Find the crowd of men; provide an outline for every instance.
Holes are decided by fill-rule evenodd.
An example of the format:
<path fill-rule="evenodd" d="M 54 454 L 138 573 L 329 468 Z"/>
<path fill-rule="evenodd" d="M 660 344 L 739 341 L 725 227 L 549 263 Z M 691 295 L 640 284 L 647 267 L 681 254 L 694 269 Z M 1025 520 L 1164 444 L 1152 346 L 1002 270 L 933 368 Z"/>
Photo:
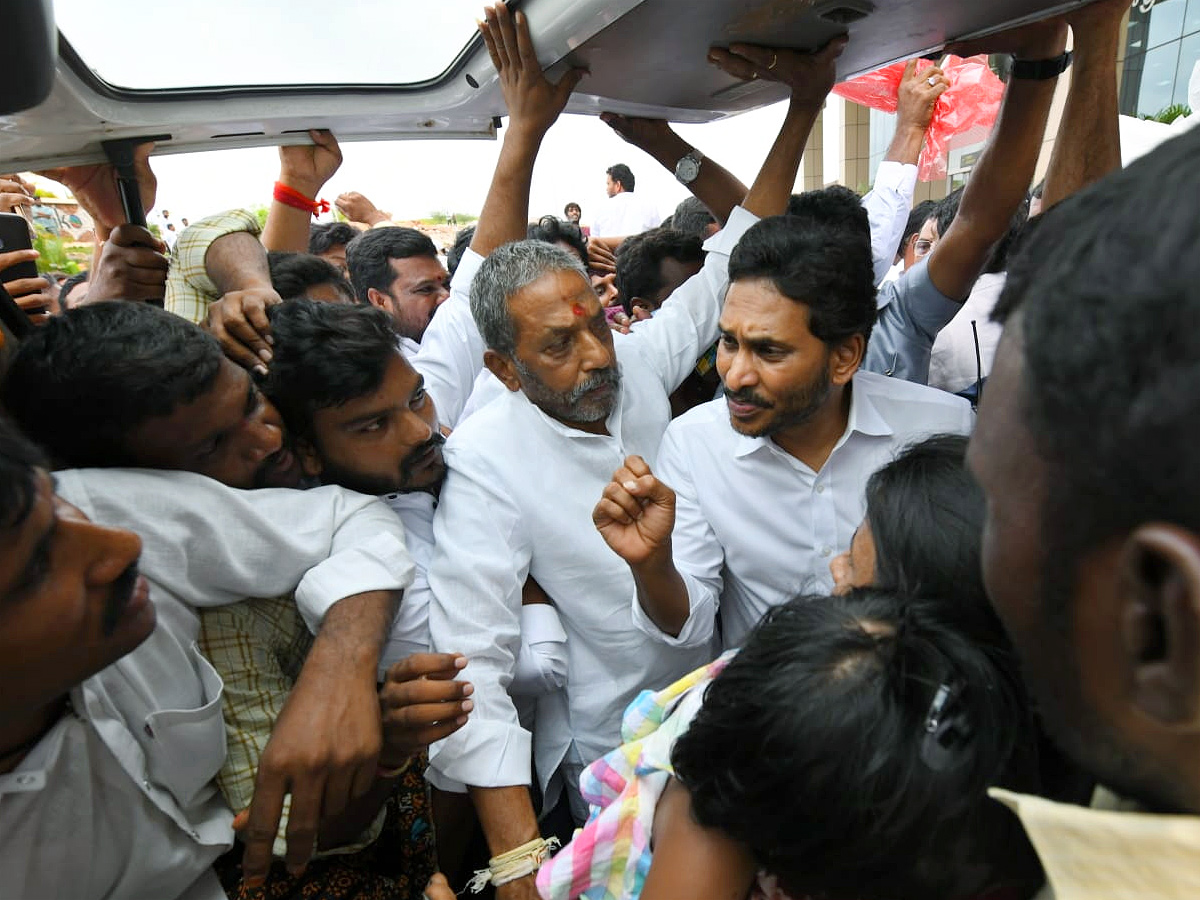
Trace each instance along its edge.
<path fill-rule="evenodd" d="M 896 135 L 866 197 L 839 186 L 794 195 L 801 156 L 831 86 L 844 37 L 813 53 L 736 44 L 708 59 L 737 78 L 779 81 L 791 95 L 779 134 L 749 187 L 662 122 L 605 113 L 604 123 L 677 176 L 693 195 L 661 224 L 624 164 L 607 170 L 608 205 L 582 230 L 578 204 L 530 224 L 529 193 L 540 145 L 585 72 L 546 79 L 520 13 L 490 7 L 480 27 L 510 114 L 481 217 L 446 253 L 354 192 L 337 198 L 350 223 L 313 225 L 309 207 L 342 160 L 333 134 L 280 150 L 281 174 L 265 227 L 245 209 L 207 216 L 163 243 L 123 218 L 112 171 L 54 170 L 96 220 L 98 245 L 89 276 L 49 302 L 43 285 L 6 285 L 37 325 L 19 344 L 9 335 L 0 391 L 0 848 L 6 895 L 17 897 L 450 897 L 477 867 L 501 900 L 536 897 L 536 869 L 591 814 L 580 774 L 623 742 L 622 713 L 644 691 L 661 689 L 747 642 L 766 615 L 800 595 L 831 595 L 839 565 L 859 564 L 868 479 L 905 448 L 932 435 L 970 435 L 969 467 L 987 499 L 981 577 L 1016 652 L 1037 717 L 1073 767 L 1121 801 L 1104 810 L 1007 792 L 1056 896 L 1185 897 L 1200 892 L 1200 492 L 1188 461 L 1200 419 L 1199 264 L 1200 133 L 1182 136 L 1121 171 L 1117 129 L 1116 42 L 1125 0 L 1100 2 L 954 49 L 1015 57 L 998 121 L 964 190 L 913 209 L 918 157 L 946 80 L 939 67 L 909 64 L 899 88 Z M 1036 210 L 1031 193 L 1058 76 L 1070 66 L 1071 85 Z M 136 156 L 144 205 L 154 207 L 148 146 Z M 27 186 L 7 180 L 0 189 L 17 204 Z"/>

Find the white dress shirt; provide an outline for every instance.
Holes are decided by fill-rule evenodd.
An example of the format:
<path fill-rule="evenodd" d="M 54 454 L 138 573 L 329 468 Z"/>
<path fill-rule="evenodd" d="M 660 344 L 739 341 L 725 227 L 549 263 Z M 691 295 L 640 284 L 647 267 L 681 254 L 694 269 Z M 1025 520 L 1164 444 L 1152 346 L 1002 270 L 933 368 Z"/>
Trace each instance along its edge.
<path fill-rule="evenodd" d="M 907 445 L 935 433 L 969 433 L 973 417 L 967 401 L 926 387 L 861 371 L 854 376 L 848 425 L 819 473 L 781 449 L 772 439 L 742 436 L 732 429 L 724 397 L 695 408 L 673 422 L 665 434 L 654 473 L 677 493 L 676 522 L 673 533 L 673 557 L 689 592 L 690 615 L 678 637 L 672 638 L 656 628 L 631 592 L 634 622 L 646 633 L 674 646 L 707 646 L 713 635 L 719 608 L 724 647 L 737 647 L 767 610 L 806 592 L 828 593 L 834 587 L 828 562 L 848 545 L 865 512 L 864 490 L 868 477 Z"/>
<path fill-rule="evenodd" d="M 917 166 L 885 160 L 880 163 L 872 190 L 863 197 L 862 203 L 868 212 L 871 234 L 875 284 L 882 284 L 891 269 L 911 211 L 918 175 Z"/>
<path fill-rule="evenodd" d="M 476 379 L 483 366 L 484 343 L 471 313 L 469 297 L 470 285 L 485 257 L 468 248 L 464 253 L 451 281 L 450 296 L 441 304 L 426 330 L 415 356 L 405 355 L 425 380 L 425 388 L 434 401 L 439 421 L 447 426 L 456 427 Z"/>
<path fill-rule="evenodd" d="M 591 237 L 619 237 L 636 235 L 659 226 L 662 221 L 662 217 L 652 202 L 644 196 L 631 191 L 623 191 L 605 200 L 590 227 Z"/>
<path fill-rule="evenodd" d="M 593 435 L 561 424 L 530 403 L 523 393 L 506 392 L 465 421 L 449 438 L 445 451 L 449 469 L 436 516 L 430 623 L 434 649 L 462 651 L 471 661 L 464 675 L 474 684 L 475 710 L 464 727 L 431 750 L 431 770 L 460 783 L 487 787 L 528 784 L 531 746 L 507 691 L 513 676 L 520 635 L 521 587 L 532 574 L 555 603 L 567 636 L 569 732 L 538 736 L 549 744 L 536 761 L 539 773 L 555 771 L 572 740 L 583 759 L 594 759 L 620 743 L 619 725 L 624 707 L 641 689 L 663 686 L 711 658 L 709 648 L 663 648 L 633 627 L 628 600 L 634 585 L 628 567 L 608 547 L 591 522 L 591 511 L 626 456 L 639 453 L 652 462 L 671 414 L 667 395 L 687 376 L 700 352 L 714 340 L 730 250 L 755 217 L 737 208 L 726 229 L 709 240 L 705 268 L 676 291 L 650 323 L 630 335 L 613 335 L 623 379 L 606 435 Z"/>
<path fill-rule="evenodd" d="M 143 537 L 140 566 L 159 614 L 156 628 L 142 645 L 70 691 L 71 713 L 63 717 L 14 770 L 0 778 L 0 860 L 5 896 L 28 898 L 224 898 L 210 864 L 233 843 L 232 816 L 212 781 L 225 757 L 221 678 L 196 649 L 197 619 L 193 607 L 223 605 L 251 596 L 298 592 L 315 621 L 339 599 L 362 591 L 402 588 L 412 575 L 400 525 L 378 501 L 333 487 L 310 491 L 238 491 L 191 473 L 132 470 L 77 470 L 57 473 L 57 494 L 100 523 L 127 528 Z"/>

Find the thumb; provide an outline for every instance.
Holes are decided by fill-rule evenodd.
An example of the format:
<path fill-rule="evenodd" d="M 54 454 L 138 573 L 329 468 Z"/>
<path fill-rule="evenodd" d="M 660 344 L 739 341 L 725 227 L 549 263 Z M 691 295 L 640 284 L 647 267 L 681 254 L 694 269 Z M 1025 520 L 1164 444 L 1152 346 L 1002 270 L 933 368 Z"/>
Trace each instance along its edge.
<path fill-rule="evenodd" d="M 585 75 L 589 74 L 587 70 L 582 68 L 572 68 L 565 74 L 556 86 L 556 95 L 561 102 L 565 104 L 566 100 Z"/>

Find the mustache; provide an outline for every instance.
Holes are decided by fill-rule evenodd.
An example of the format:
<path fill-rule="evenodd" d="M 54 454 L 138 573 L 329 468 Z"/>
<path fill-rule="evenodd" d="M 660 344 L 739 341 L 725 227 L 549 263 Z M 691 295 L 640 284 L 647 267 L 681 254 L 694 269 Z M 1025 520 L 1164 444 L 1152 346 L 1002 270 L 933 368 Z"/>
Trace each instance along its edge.
<path fill-rule="evenodd" d="M 101 622 L 102 630 L 105 636 L 111 635 L 119 622 L 123 613 L 129 602 L 136 587 L 139 571 L 136 560 L 121 573 L 111 586 L 110 593 L 102 613 Z"/>
<path fill-rule="evenodd" d="M 582 384 L 573 389 L 568 396 L 568 402 L 575 403 L 579 401 L 588 393 L 599 388 L 607 386 L 617 387 L 620 382 L 619 370 L 614 366 L 597 371 Z"/>
<path fill-rule="evenodd" d="M 431 450 L 444 444 L 447 438 L 435 427 L 430 438 L 417 446 L 404 458 L 401 464 L 401 471 L 403 479 L 407 481 L 411 473 L 412 468 L 417 459 Z"/>
<path fill-rule="evenodd" d="M 745 389 L 734 391 L 724 388 L 723 392 L 726 397 L 738 403 L 749 404 L 755 405 L 765 409 L 771 408 L 775 405 L 751 391 L 753 390 Z"/>

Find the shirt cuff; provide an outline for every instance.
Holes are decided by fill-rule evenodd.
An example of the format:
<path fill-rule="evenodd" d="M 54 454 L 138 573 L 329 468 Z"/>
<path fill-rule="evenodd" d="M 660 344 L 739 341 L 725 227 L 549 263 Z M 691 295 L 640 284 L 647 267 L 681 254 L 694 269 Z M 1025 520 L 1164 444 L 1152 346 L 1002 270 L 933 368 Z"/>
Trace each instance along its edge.
<path fill-rule="evenodd" d="M 901 163 L 897 161 L 885 160 L 879 164 L 872 190 L 887 189 L 906 197 L 911 205 L 918 178 L 918 167 L 913 164 Z"/>
<path fill-rule="evenodd" d="M 436 774 L 437 780 L 484 788 L 530 785 L 532 769 L 532 742 L 530 733 L 516 724 L 471 718 L 461 730 L 430 747 L 430 767 Z"/>
<path fill-rule="evenodd" d="M 688 592 L 689 615 L 677 636 L 672 636 L 662 631 L 650 618 L 641 605 L 635 589 L 632 604 L 632 617 L 635 627 L 651 638 L 665 645 L 681 648 L 694 648 L 706 646 L 712 639 L 715 631 L 717 605 L 713 596 L 693 579 L 680 572 Z"/>
<path fill-rule="evenodd" d="M 723 253 L 729 255 L 734 247 L 749 228 L 759 221 L 759 217 L 740 206 L 734 207 L 723 229 L 706 240 L 703 246 L 706 251 Z"/>
<path fill-rule="evenodd" d="M 295 592 L 297 606 L 310 630 L 316 634 L 328 609 L 341 599 L 370 591 L 402 590 L 412 583 L 414 572 L 413 562 L 403 542 L 394 534 L 379 534 L 356 547 L 338 552 L 309 571 L 301 581 Z"/>

